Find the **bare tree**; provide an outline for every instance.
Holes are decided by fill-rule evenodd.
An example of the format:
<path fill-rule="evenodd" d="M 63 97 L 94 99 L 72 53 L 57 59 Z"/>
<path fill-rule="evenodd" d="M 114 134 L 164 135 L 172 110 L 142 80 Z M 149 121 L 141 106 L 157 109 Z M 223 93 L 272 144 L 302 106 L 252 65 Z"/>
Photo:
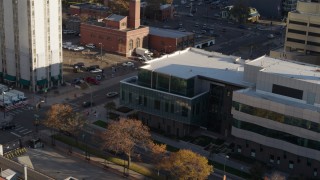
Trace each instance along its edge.
<path fill-rule="evenodd" d="M 134 150 L 135 146 L 145 147 L 150 143 L 151 139 L 151 135 L 147 126 L 143 125 L 141 121 L 137 120 L 121 119 L 118 121 L 114 121 L 110 123 L 109 124 L 105 132 L 102 134 L 103 146 L 104 149 L 108 149 L 117 153 L 125 153 L 128 159 L 128 166 L 126 167 L 130 168 L 131 158 L 134 153 Z"/>

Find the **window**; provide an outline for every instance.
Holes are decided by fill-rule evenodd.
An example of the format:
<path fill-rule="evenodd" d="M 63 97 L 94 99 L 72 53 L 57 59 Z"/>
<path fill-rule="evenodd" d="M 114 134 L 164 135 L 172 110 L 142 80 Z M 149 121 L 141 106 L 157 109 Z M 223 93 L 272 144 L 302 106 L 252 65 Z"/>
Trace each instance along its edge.
<path fill-rule="evenodd" d="M 302 90 L 292 88 L 279 85 L 275 84 L 273 84 L 272 90 L 272 94 L 273 93 L 285 96 L 294 98 L 302 100 L 303 92 Z"/>
<path fill-rule="evenodd" d="M 315 42 L 307 41 L 307 45 L 318 46 L 320 46 L 320 43 Z"/>
<path fill-rule="evenodd" d="M 140 38 L 137 38 L 136 41 L 136 46 L 137 48 L 140 47 Z"/>
<path fill-rule="evenodd" d="M 154 109 L 159 110 L 160 110 L 160 101 L 158 100 L 154 100 Z"/>
<path fill-rule="evenodd" d="M 142 105 L 142 96 L 139 96 L 138 103 L 138 105 Z"/>
<path fill-rule="evenodd" d="M 169 103 L 167 102 L 165 102 L 165 112 L 168 112 L 169 110 Z"/>
<path fill-rule="evenodd" d="M 274 163 L 274 155 L 270 155 L 269 159 L 270 161 L 270 163 Z"/>
<path fill-rule="evenodd" d="M 121 95 L 122 100 L 125 100 L 125 93 L 122 89 L 122 97 Z"/>
<path fill-rule="evenodd" d="M 299 164 L 301 162 L 300 157 L 297 157 L 297 163 Z"/>
<path fill-rule="evenodd" d="M 279 166 L 280 162 L 280 157 L 277 157 L 277 163 Z"/>
<path fill-rule="evenodd" d="M 133 40 L 131 40 L 133 39 L 129 40 L 129 50 L 132 50 L 133 48 Z"/>
<path fill-rule="evenodd" d="M 306 35 L 306 31 L 297 30 L 293 29 L 288 29 L 288 32 L 293 33 L 299 34 Z"/>
<path fill-rule="evenodd" d="M 250 147 L 249 146 L 247 139 L 246 142 L 246 148 Z"/>
<path fill-rule="evenodd" d="M 320 34 L 319 33 L 309 32 L 308 34 L 309 36 L 320 37 Z"/>
<path fill-rule="evenodd" d="M 256 157 L 256 153 L 255 149 L 251 149 L 251 157 Z"/>
<path fill-rule="evenodd" d="M 313 172 L 314 176 L 317 176 L 317 168 L 314 168 L 314 174 Z"/>
<path fill-rule="evenodd" d="M 188 108 L 184 106 L 182 106 L 182 109 L 181 114 L 183 117 L 187 117 L 188 115 Z"/>
<path fill-rule="evenodd" d="M 292 42 L 298 43 L 305 44 L 305 42 L 306 41 L 297 39 L 291 38 L 287 38 L 287 41 Z"/>
<path fill-rule="evenodd" d="M 304 25 L 305 26 L 308 24 L 304 22 L 290 20 L 289 23 L 290 24 Z M 311 25 L 311 24 L 310 23 L 310 25 Z"/>
<path fill-rule="evenodd" d="M 147 97 L 144 97 L 144 106 L 147 106 Z"/>
<path fill-rule="evenodd" d="M 320 28 L 320 24 L 316 24 L 310 23 L 309 26 L 312 27 Z"/>
<path fill-rule="evenodd" d="M 171 111 L 170 109 L 171 113 L 174 113 L 174 104 L 171 104 Z"/>
<path fill-rule="evenodd" d="M 261 144 L 260 147 L 260 152 L 263 152 L 263 148 Z"/>
<path fill-rule="evenodd" d="M 289 161 L 289 169 L 293 169 L 294 165 L 294 162 L 293 161 Z"/>
<path fill-rule="evenodd" d="M 310 167 L 311 167 L 311 160 L 309 159 L 307 159 L 307 166 Z"/>
<path fill-rule="evenodd" d="M 237 145 L 237 152 L 240 153 L 241 153 L 242 149 L 240 145 Z"/>
<path fill-rule="evenodd" d="M 130 91 L 129 96 L 129 103 L 132 103 L 132 93 Z"/>

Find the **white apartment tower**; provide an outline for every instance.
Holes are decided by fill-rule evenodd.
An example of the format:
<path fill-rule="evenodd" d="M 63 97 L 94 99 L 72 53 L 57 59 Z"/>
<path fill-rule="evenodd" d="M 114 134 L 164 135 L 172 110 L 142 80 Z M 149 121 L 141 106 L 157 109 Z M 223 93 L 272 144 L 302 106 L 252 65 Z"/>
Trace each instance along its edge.
<path fill-rule="evenodd" d="M 61 28 L 62 21 L 61 8 L 61 0 L 0 0 L 0 76 L 4 83 L 17 86 L 34 91 L 38 91 L 44 88 L 46 88 L 59 85 L 62 81 L 62 50 L 61 45 L 62 41 Z"/>

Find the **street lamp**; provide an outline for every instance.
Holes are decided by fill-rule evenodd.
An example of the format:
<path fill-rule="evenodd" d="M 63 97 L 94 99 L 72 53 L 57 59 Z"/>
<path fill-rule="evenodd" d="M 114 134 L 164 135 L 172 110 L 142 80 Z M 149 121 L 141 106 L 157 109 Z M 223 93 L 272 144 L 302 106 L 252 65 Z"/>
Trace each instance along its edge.
<path fill-rule="evenodd" d="M 223 180 L 226 180 L 226 175 L 225 170 L 226 160 L 230 158 L 229 157 L 228 155 L 225 156 L 224 167 L 224 173 Z"/>
<path fill-rule="evenodd" d="M 6 109 L 4 100 L 5 92 L 6 91 L 2 90 L 3 101 L 4 115 L 4 119 L 5 121 L 6 113 Z"/>
<path fill-rule="evenodd" d="M 103 44 L 101 43 L 99 43 L 100 47 L 100 52 L 101 62 L 103 60 L 102 57 L 102 48 Z"/>

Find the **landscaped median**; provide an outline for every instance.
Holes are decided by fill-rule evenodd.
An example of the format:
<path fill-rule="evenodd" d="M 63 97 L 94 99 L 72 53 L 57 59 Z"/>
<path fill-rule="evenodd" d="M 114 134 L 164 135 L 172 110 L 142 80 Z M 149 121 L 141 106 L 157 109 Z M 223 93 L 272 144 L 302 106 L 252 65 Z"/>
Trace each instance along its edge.
<path fill-rule="evenodd" d="M 122 159 L 115 157 L 108 156 L 96 149 L 89 147 L 87 147 L 84 143 L 80 142 L 77 142 L 73 139 L 72 138 L 60 135 L 54 135 L 54 137 L 55 139 L 64 143 L 70 145 L 75 148 L 77 148 L 83 151 L 87 151 L 90 154 L 102 159 L 106 160 L 123 167 L 125 162 L 126 164 L 127 162 Z M 151 169 L 147 167 L 145 167 L 133 162 L 131 162 L 130 166 L 130 170 L 134 171 L 147 177 L 149 177 L 153 179 L 160 180 L 164 179 L 166 178 L 162 176 L 158 176 L 155 169 Z M 104 165 L 104 163 L 101 164 Z"/>

